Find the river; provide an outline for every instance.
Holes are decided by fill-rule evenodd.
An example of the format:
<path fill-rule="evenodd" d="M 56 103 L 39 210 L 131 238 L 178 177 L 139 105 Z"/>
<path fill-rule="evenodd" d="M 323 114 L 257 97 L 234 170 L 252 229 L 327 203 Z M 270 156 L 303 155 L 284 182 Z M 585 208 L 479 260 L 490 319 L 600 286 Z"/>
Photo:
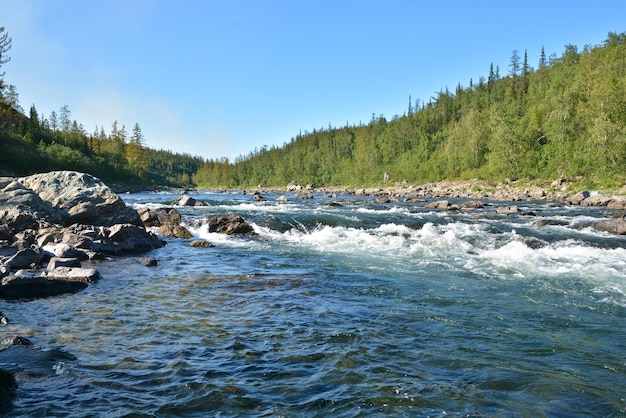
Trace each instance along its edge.
<path fill-rule="evenodd" d="M 551 417 L 626 416 L 626 238 L 596 232 L 590 225 L 613 214 L 604 208 L 571 207 L 545 202 L 518 202 L 522 215 L 499 215 L 491 205 L 477 210 L 439 211 L 414 203 L 377 204 L 360 197 L 315 195 L 314 199 L 278 202 L 272 193 L 259 203 L 241 193 L 198 192 L 190 194 L 210 206 L 178 208 L 192 234 L 216 245 L 212 248 L 191 248 L 186 240 L 168 239 L 168 245 L 149 254 L 93 263 L 104 278 L 79 293 L 30 301 L 0 302 L 0 310 L 12 319 L 0 332 L 28 337 L 37 347 L 60 350 L 74 355 L 48 362 L 12 365 L 20 386 L 8 416 L 221 417 L 385 417 L 389 416 L 432 417 Z M 232 213 L 242 215 L 256 230 L 257 237 L 237 237 L 207 233 L 206 216 Z M 137 208 L 165 206 L 178 196 L 166 192 L 123 195 L 127 204 Z M 145 267 L 142 261 L 147 256 L 158 259 L 158 267 Z"/>

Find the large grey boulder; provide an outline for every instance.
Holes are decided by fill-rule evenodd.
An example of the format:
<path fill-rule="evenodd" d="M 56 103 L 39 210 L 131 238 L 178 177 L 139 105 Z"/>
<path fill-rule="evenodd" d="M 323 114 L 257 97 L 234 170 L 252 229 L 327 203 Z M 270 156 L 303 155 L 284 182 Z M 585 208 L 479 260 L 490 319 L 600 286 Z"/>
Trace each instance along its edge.
<path fill-rule="evenodd" d="M 437 201 L 431 202 L 425 205 L 424 208 L 433 209 L 446 209 L 450 206 L 448 201 L 446 200 L 441 200 Z"/>
<path fill-rule="evenodd" d="M 61 220 L 61 224 L 66 226 L 77 223 L 108 226 L 123 223 L 128 223 L 136 225 L 142 225 L 138 213 L 133 209 L 126 206 L 123 200 L 99 179 L 88 174 L 71 171 L 58 171 L 34 175 L 18 179 L 19 183 L 36 194 L 43 202 L 47 202 L 53 209 L 56 216 Z"/>
<path fill-rule="evenodd" d="M 59 222 L 58 216 L 50 203 L 43 200 L 33 191 L 27 188 L 17 181 L 12 181 L 0 190 L 0 225 L 6 225 L 5 229 L 12 234 L 28 229 L 35 229 L 39 227 L 39 220 L 45 219 L 49 222 Z"/>

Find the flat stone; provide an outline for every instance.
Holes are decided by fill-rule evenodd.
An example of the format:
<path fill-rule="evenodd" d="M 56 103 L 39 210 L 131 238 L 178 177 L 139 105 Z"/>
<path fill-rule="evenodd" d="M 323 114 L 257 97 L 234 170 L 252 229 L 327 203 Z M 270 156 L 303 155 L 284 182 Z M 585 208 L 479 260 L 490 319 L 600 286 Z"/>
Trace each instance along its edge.
<path fill-rule="evenodd" d="M 81 268 L 81 261 L 77 258 L 68 258 L 52 257 L 48 263 L 47 270 L 54 270 L 60 267 L 68 267 Z"/>

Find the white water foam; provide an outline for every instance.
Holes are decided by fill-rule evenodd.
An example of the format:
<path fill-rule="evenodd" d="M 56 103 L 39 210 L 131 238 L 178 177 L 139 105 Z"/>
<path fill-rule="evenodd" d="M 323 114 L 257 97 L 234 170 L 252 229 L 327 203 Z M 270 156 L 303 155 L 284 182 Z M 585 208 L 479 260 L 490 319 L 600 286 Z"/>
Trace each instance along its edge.
<path fill-rule="evenodd" d="M 580 240 L 568 239 L 551 243 L 541 242 L 537 245 L 528 245 L 527 238 L 514 231 L 493 233 L 488 223 L 451 222 L 439 225 L 427 223 L 420 229 L 412 229 L 404 225 L 388 223 L 369 229 L 340 226 L 321 225 L 307 230 L 303 227 L 295 228 L 282 232 L 252 223 L 261 240 L 243 240 L 220 234 L 208 233 L 206 224 L 191 230 L 193 234 L 217 244 L 232 247 L 246 247 L 262 245 L 288 245 L 295 249 L 303 248 L 307 251 L 355 260 L 364 268 L 380 269 L 384 265 L 388 270 L 407 274 L 431 266 L 456 272 L 463 271 L 487 278 L 499 278 L 503 280 L 519 280 L 529 277 L 542 277 L 548 279 L 575 279 L 595 285 L 598 293 L 607 292 L 621 303 L 626 302 L 626 249 L 620 248 L 610 249 L 594 247 Z"/>

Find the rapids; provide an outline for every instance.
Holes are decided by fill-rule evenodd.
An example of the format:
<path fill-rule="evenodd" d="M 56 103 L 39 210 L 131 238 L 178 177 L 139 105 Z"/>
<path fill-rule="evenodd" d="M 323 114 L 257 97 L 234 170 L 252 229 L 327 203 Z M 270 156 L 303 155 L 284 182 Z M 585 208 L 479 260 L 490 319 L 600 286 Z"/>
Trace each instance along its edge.
<path fill-rule="evenodd" d="M 159 261 L 158 267 L 145 267 L 140 256 L 95 263 L 104 279 L 76 294 L 30 301 L 0 302 L 0 310 L 12 320 L 0 332 L 28 337 L 36 346 L 70 353 L 73 357 L 33 365 L 17 361 L 2 366 L 16 372 L 19 388 L 9 416 L 234 416 L 298 417 L 445 416 L 626 416 L 626 238 L 595 231 L 592 224 L 613 214 L 604 208 L 571 207 L 545 202 L 518 202 L 524 215 L 498 215 L 492 207 L 454 212 L 426 209 L 415 203 L 379 204 L 351 196 L 323 197 L 277 202 L 271 193 L 263 203 L 238 193 L 196 192 L 192 195 L 210 206 L 178 208 L 193 235 L 216 244 L 213 248 L 190 248 L 184 240 L 169 240 L 165 247 L 148 254 Z M 206 216 L 233 213 L 242 215 L 259 235 L 246 238 L 207 233 Z M 126 202 L 136 208 L 166 205 L 178 196 L 166 192 L 124 195 Z"/>

